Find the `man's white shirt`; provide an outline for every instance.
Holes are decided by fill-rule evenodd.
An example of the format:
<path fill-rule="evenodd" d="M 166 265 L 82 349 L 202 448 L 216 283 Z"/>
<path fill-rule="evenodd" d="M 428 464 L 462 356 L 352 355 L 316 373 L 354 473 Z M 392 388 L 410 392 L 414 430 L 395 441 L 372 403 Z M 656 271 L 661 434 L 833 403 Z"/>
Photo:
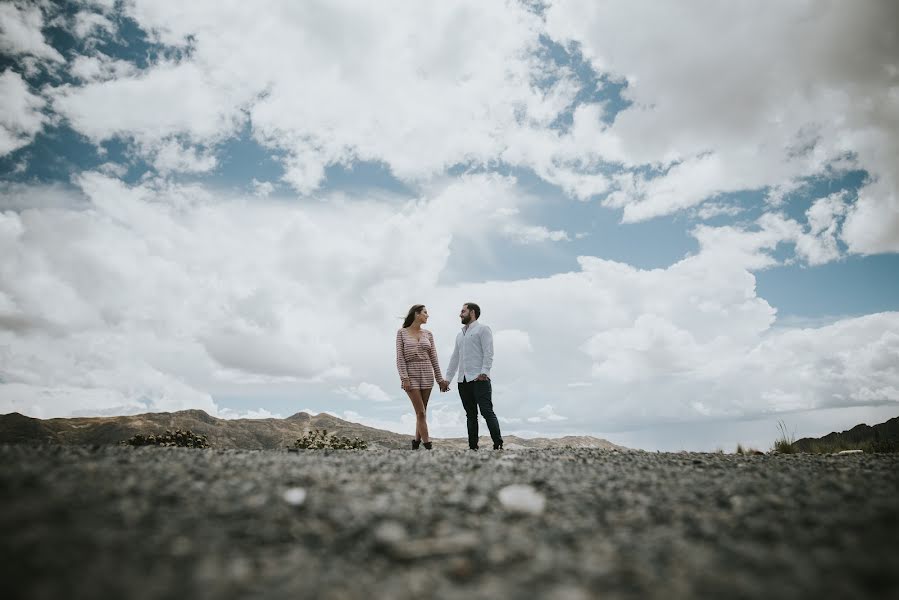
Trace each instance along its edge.
<path fill-rule="evenodd" d="M 481 324 L 476 320 L 464 327 L 457 336 L 453 353 L 449 364 L 447 376 L 451 383 L 458 373 L 460 381 L 474 381 L 481 374 L 490 375 L 493 359 L 493 339 L 492 332 L 488 326 Z"/>

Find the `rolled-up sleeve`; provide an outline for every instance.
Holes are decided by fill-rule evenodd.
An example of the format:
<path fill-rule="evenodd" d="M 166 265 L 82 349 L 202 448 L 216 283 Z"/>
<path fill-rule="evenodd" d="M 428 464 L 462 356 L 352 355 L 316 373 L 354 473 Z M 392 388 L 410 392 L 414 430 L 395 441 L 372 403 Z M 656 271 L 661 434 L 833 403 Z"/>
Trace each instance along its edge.
<path fill-rule="evenodd" d="M 396 360 L 398 372 L 401 379 L 408 379 L 408 375 L 407 366 L 405 358 L 404 349 L 402 330 L 398 330 L 396 340 L 396 353 L 397 357 Z"/>

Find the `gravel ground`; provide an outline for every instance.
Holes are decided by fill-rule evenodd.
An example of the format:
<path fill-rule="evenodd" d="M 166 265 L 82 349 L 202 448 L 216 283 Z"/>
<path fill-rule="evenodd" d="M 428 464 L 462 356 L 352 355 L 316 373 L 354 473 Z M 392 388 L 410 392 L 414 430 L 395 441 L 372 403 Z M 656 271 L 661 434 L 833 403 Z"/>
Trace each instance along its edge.
<path fill-rule="evenodd" d="M 480 451 L 228 451 L 161 448 L 30 446 L 0 446 L 0 560 L 5 598 L 53 599 L 144 598 L 466 598 L 728 598 L 899 597 L 899 455 L 814 456 L 810 455 L 750 456 L 600 451 L 596 450 Z"/>

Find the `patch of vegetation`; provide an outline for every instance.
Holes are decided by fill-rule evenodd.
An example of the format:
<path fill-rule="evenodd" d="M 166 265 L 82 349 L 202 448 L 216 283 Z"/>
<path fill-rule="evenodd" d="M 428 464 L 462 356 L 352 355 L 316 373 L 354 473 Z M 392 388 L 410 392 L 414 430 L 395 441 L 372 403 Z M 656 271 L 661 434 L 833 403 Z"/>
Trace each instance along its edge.
<path fill-rule="evenodd" d="M 154 446 L 177 447 L 200 448 L 210 448 L 207 436 L 200 434 L 196 434 L 188 430 L 178 429 L 175 431 L 166 430 L 164 434 L 150 434 L 146 435 L 140 434 L 135 435 L 127 440 L 120 442 L 121 445 L 140 446 Z"/>
<path fill-rule="evenodd" d="M 899 452 L 899 437 L 893 436 L 887 438 L 881 436 L 879 432 L 875 430 L 872 439 L 852 439 L 842 435 L 837 436 L 831 435 L 819 440 L 801 440 L 798 444 L 794 437 L 795 431 L 791 434 L 783 421 L 778 421 L 779 436 L 774 443 L 774 451 L 781 453 L 790 453 L 805 452 L 815 454 L 832 454 L 849 450 L 860 450 L 865 453 L 894 453 Z M 742 447 L 738 446 L 738 453 Z"/>
<path fill-rule="evenodd" d="M 295 441 L 294 448 L 303 449 L 337 449 L 362 450 L 367 449 L 368 445 L 366 441 L 358 437 L 352 438 L 337 436 L 332 434 L 328 434 L 327 430 L 312 430 L 300 438 Z"/>
<path fill-rule="evenodd" d="M 754 448 L 748 447 L 750 448 L 744 448 L 742 443 L 738 443 L 735 450 L 735 454 L 742 455 L 764 455 L 764 452 Z"/>
<path fill-rule="evenodd" d="M 809 449 L 809 452 L 819 454 L 828 454 L 835 453 L 847 450 L 861 450 L 865 453 L 894 453 L 899 452 L 899 438 L 891 438 L 883 439 L 876 435 L 874 439 L 860 442 L 836 441 L 831 442 L 819 441 L 813 443 Z"/>
<path fill-rule="evenodd" d="M 796 453 L 798 450 L 794 447 L 795 437 L 795 430 L 790 434 L 784 421 L 780 420 L 778 424 L 779 437 L 775 441 L 774 446 L 774 450 L 780 453 L 785 454 Z"/>

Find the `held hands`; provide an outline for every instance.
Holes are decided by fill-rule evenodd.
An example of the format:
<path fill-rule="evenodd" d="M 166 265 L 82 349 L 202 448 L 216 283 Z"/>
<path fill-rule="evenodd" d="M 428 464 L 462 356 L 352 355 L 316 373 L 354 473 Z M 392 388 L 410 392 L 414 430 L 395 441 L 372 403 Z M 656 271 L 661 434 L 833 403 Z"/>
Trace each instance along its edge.
<path fill-rule="evenodd" d="M 445 380 L 441 380 L 443 381 L 438 382 L 439 388 L 441 392 L 447 392 L 449 389 L 449 382 Z"/>

